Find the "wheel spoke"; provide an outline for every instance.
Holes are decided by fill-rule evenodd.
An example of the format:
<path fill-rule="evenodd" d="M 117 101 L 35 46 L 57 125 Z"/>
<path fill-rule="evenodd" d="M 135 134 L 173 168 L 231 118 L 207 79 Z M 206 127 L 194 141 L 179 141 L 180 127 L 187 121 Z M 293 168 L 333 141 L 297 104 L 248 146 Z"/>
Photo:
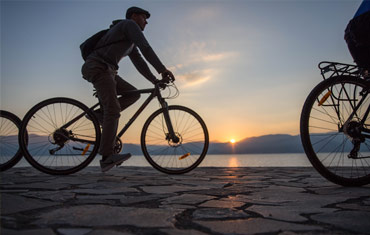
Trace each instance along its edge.
<path fill-rule="evenodd" d="M 4 171 L 10 168 L 16 164 L 20 160 L 22 156 L 18 142 L 18 138 L 19 128 L 21 122 L 18 117 L 11 113 L 4 111 L 0 111 L 0 171 Z"/>
<path fill-rule="evenodd" d="M 199 116 L 189 109 L 181 106 L 169 106 L 169 115 L 175 134 L 179 138 L 179 142 L 175 143 L 171 140 L 165 137 L 169 135 L 162 111 L 158 111 L 149 118 L 144 126 L 142 134 L 142 145 L 144 154 L 151 165 L 162 172 L 175 174 L 188 172 L 198 166 L 205 156 L 208 146 L 208 132 L 203 121 Z"/>
<path fill-rule="evenodd" d="M 318 85 L 311 93 L 307 99 L 301 117 L 301 128 L 302 142 L 305 147 L 306 153 L 315 167 L 323 176 L 337 184 L 348 185 L 360 185 L 370 183 L 370 159 L 362 156 L 370 156 L 370 139 L 365 137 L 360 131 L 361 122 L 364 117 L 366 110 L 370 108 L 370 102 L 369 95 L 362 97 L 361 92 L 366 88 L 366 84 L 361 79 L 348 77 L 341 77 L 329 78 Z M 355 141 L 360 142 L 360 149 L 356 152 L 358 157 L 350 157 L 350 152 L 355 149 L 354 146 Z M 330 96 L 322 105 L 318 102 L 327 94 L 330 89 Z M 367 117 L 363 126 L 368 128 L 369 122 L 369 117 Z M 358 108 L 356 112 L 354 108 Z"/>
<path fill-rule="evenodd" d="M 21 145 L 26 157 L 30 160 L 31 165 L 46 173 L 53 174 L 71 174 L 85 167 L 94 158 L 97 153 L 97 146 L 96 142 L 100 141 L 100 128 L 98 123 L 93 122 L 91 118 L 89 119 L 84 115 L 66 128 L 62 128 L 63 125 L 69 122 L 87 111 L 87 107 L 77 101 L 66 98 L 55 98 L 41 102 L 30 110 L 25 116 L 21 131 L 27 130 L 29 134 L 27 145 L 21 140 Z M 90 150 L 86 154 L 85 148 Z"/>

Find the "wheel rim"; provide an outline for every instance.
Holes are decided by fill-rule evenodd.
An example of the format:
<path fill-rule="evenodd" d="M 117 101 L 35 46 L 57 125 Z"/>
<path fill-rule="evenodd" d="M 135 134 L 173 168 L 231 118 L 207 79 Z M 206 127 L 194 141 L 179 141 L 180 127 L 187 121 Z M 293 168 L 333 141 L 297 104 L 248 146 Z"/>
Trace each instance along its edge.
<path fill-rule="evenodd" d="M 19 129 L 17 125 L 11 120 L 7 118 L 1 116 L 0 119 L 0 166 L 5 165 L 11 161 L 18 153 L 19 152 L 18 135 Z"/>
<path fill-rule="evenodd" d="M 64 100 L 60 101 L 54 101 L 42 103 L 30 111 L 25 118 L 24 125 L 28 133 L 28 146 L 23 146 L 25 149 L 25 154 L 30 163 L 38 169 L 44 172 L 52 174 L 69 174 L 81 169 L 89 164 L 95 155 L 98 147 L 95 143 L 100 135 L 97 124 L 92 121 L 91 115 L 82 115 L 86 109 L 75 101 Z M 68 127 L 62 126 L 79 116 L 82 117 Z M 89 142 L 80 141 L 80 139 L 86 140 Z"/>
<path fill-rule="evenodd" d="M 338 81 L 333 85 L 327 86 L 319 91 L 319 95 L 315 97 L 316 99 L 312 102 L 310 114 L 308 118 L 308 135 L 311 148 L 307 151 L 316 158 L 310 160 L 321 168 L 321 171 L 326 171 L 334 180 L 354 182 L 370 177 L 370 140 L 363 137 L 359 130 L 363 126 L 359 124 L 366 110 L 370 104 L 370 99 L 368 95 L 359 109 L 357 114 L 348 122 L 346 122 L 353 109 L 352 107 L 356 106 L 362 97 L 361 94 L 365 86 L 361 83 L 345 81 Z M 361 142 L 359 150 L 355 151 L 355 143 Z M 370 128 L 369 116 L 365 123 L 365 127 Z M 351 151 L 357 152 L 357 158 L 350 155 Z M 340 114 L 338 118 L 336 107 Z"/>
<path fill-rule="evenodd" d="M 169 113 L 176 137 L 178 137 L 178 141 L 174 142 L 170 139 L 162 111 L 156 114 L 146 126 L 147 126 L 144 136 L 144 145 L 143 147 L 144 153 L 150 163 L 156 168 L 167 173 L 183 173 L 194 169 L 203 159 L 208 148 L 208 133 L 204 123 L 198 115 L 186 109 L 174 108 L 173 107 L 169 109 Z"/>

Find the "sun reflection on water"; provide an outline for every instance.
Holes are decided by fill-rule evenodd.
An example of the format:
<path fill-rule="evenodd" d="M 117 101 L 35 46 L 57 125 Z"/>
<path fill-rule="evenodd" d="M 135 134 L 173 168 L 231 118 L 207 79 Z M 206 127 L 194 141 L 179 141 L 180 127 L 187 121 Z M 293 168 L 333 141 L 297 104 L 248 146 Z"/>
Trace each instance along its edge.
<path fill-rule="evenodd" d="M 235 157 L 231 157 L 228 164 L 228 167 L 239 167 L 240 165 L 237 158 Z"/>

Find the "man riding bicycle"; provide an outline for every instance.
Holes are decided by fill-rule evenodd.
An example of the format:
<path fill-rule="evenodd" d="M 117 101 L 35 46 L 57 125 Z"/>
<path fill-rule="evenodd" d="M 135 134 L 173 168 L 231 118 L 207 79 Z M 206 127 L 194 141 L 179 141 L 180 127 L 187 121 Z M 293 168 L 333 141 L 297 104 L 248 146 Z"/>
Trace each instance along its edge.
<path fill-rule="evenodd" d="M 357 11 L 353 19 L 349 22 L 345 31 L 345 39 L 347 43 L 350 52 L 355 62 L 359 67 L 364 68 L 368 70 L 370 69 L 370 0 L 364 0 Z"/>
<path fill-rule="evenodd" d="M 121 20 L 113 21 L 108 32 L 102 37 L 96 46 L 94 51 L 88 56 L 82 68 L 82 72 L 83 78 L 92 83 L 97 92 L 98 97 L 102 107 L 98 110 L 95 113 L 102 125 L 102 130 L 101 145 L 98 153 L 102 155 L 102 160 L 100 161 L 101 169 L 104 172 L 121 163 L 131 157 L 131 154 L 115 154 L 114 149 L 120 112 L 128 107 L 139 99 L 140 95 L 136 94 L 129 97 L 126 96 L 116 97 L 126 91 L 133 91 L 137 90 L 134 86 L 123 80 L 117 73 L 119 61 L 124 57 L 128 56 L 138 71 L 147 79 L 154 84 L 158 82 L 141 55 L 141 53 L 163 78 L 168 76 L 174 79 L 173 75 L 161 62 L 147 41 L 143 33 L 147 20 L 150 16 L 149 12 L 143 9 L 136 7 L 132 7 L 127 10 L 125 20 Z"/>

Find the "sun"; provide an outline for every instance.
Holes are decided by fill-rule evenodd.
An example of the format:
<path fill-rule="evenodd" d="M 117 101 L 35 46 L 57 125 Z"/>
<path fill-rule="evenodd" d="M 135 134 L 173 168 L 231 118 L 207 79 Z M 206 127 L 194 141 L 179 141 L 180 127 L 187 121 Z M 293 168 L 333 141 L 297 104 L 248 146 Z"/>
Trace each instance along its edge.
<path fill-rule="evenodd" d="M 233 144 L 237 141 L 235 139 L 231 139 L 230 142 L 231 143 Z"/>

